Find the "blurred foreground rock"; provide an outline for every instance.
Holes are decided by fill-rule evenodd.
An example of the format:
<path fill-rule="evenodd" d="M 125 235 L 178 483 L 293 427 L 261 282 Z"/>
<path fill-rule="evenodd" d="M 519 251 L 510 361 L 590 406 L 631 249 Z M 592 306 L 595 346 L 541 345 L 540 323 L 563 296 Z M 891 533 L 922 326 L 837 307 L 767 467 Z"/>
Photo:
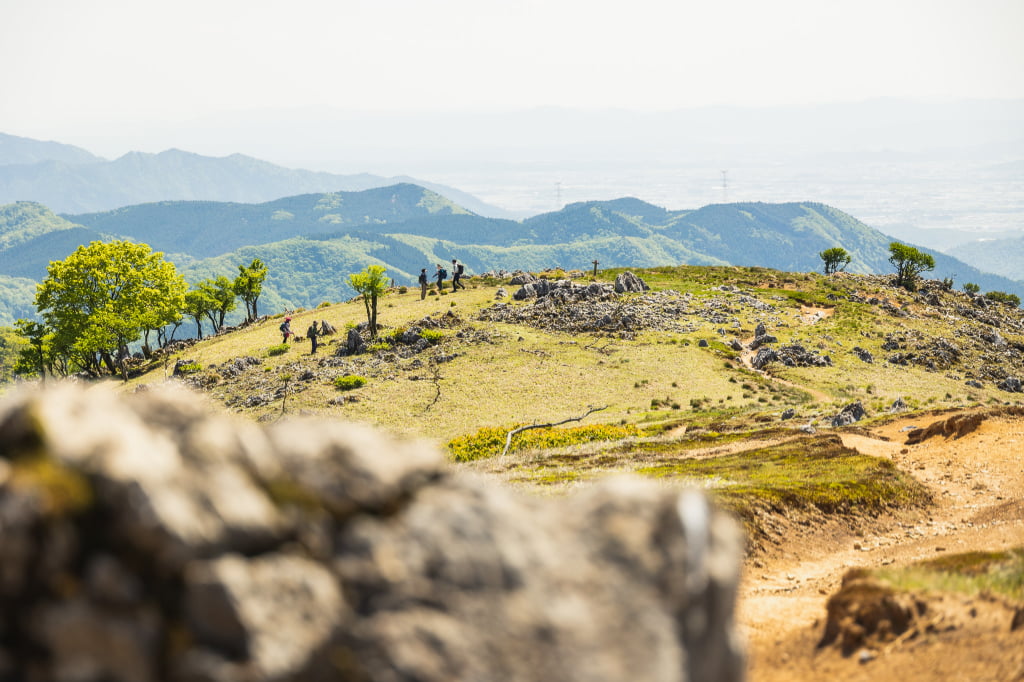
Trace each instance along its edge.
<path fill-rule="evenodd" d="M 8 397 L 0 408 L 0 680 L 76 682 L 319 680 L 742 680 L 744 664 L 732 613 L 742 548 L 736 525 L 695 491 L 679 495 L 643 481 L 622 478 L 563 501 L 526 498 L 454 472 L 428 444 L 392 440 L 365 427 L 333 422 L 290 421 L 265 427 L 229 418 L 184 389 L 147 391 L 128 396 L 66 384 Z"/>

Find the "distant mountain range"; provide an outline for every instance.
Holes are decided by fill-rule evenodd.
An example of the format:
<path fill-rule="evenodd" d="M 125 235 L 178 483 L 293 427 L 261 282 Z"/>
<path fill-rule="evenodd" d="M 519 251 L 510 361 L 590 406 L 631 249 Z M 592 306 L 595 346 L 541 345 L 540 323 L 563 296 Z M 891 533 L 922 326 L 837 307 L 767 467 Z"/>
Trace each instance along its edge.
<path fill-rule="evenodd" d="M 286 168 L 239 154 L 221 158 L 209 157 L 174 149 L 155 154 L 132 152 L 112 161 L 97 157 L 80 148 L 55 142 L 44 142 L 0 133 L 0 204 L 33 200 L 61 213 L 95 212 L 144 203 L 169 200 L 205 200 L 256 203 L 304 193 L 362 190 L 407 182 L 428 188 L 480 215 L 511 218 L 511 213 L 454 188 L 404 176 L 385 177 L 368 174 L 344 175 Z"/>
<path fill-rule="evenodd" d="M 954 249 L 948 250 L 960 258 L 985 271 L 1015 280 L 1024 280 L 1024 236 L 981 240 L 959 245 Z"/>
<path fill-rule="evenodd" d="M 141 204 L 106 212 L 58 216 L 39 203 L 23 202 L 0 207 L 0 323 L 8 324 L 17 316 L 30 316 L 34 283 L 44 277 L 48 262 L 65 258 L 77 246 L 95 239 L 124 238 L 143 242 L 168 255 L 190 282 L 221 274 L 234 277 L 238 266 L 258 256 L 270 267 L 261 309 L 268 311 L 307 307 L 351 297 L 346 277 L 372 263 L 383 265 L 397 284 L 413 284 L 420 269 L 459 258 L 472 274 L 501 269 L 541 270 L 550 267 L 589 269 L 595 259 L 601 267 L 644 267 L 675 264 L 758 266 L 796 272 L 821 270 L 820 251 L 839 245 L 852 255 L 849 272 L 892 273 L 887 246 L 893 239 L 836 209 L 818 203 L 744 203 L 712 205 L 689 211 L 671 211 L 633 198 L 571 204 L 562 210 L 519 221 L 482 217 L 430 190 L 409 183 L 361 191 L 298 195 L 260 204 L 182 201 Z M 945 254 L 926 250 L 934 256 L 937 268 L 926 276 L 975 282 L 984 290 L 1008 291 L 1024 297 L 1024 283 L 984 273 Z"/>

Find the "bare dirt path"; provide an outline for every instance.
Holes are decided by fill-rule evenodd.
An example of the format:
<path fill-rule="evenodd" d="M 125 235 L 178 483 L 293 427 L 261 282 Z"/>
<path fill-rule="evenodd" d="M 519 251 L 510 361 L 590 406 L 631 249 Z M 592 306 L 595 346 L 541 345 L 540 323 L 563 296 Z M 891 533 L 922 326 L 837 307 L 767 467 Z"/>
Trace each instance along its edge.
<path fill-rule="evenodd" d="M 857 528 L 838 520 L 815 527 L 794 526 L 788 540 L 768 556 L 748 561 L 739 603 L 739 617 L 751 644 L 749 678 L 754 681 L 849 680 L 899 680 L 903 682 L 943 679 L 1024 679 L 1024 627 L 1012 632 L 1009 626 L 1013 613 L 1005 605 L 980 598 L 951 597 L 936 612 L 935 633 L 923 633 L 893 645 L 844 657 L 834 648 L 816 649 L 823 630 L 828 596 L 838 591 L 843 575 L 851 568 L 910 564 L 923 559 L 972 551 L 996 551 L 1024 545 L 1024 416 L 987 418 L 976 430 L 959 438 L 937 436 L 915 445 L 904 445 L 908 426 L 925 427 L 949 415 L 902 419 L 878 428 L 869 435 L 844 434 L 844 444 L 867 454 L 886 457 L 933 489 L 935 504 L 924 511 L 890 518 L 867 519 Z"/>

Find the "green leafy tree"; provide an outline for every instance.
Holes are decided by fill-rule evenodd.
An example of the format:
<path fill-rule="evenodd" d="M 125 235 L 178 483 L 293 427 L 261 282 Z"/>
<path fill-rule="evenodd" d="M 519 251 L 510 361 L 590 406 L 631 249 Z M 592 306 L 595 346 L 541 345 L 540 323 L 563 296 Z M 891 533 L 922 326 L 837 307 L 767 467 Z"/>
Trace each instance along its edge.
<path fill-rule="evenodd" d="M 236 309 L 237 296 L 234 289 L 234 283 L 227 277 L 222 275 L 215 278 L 204 280 L 198 283 L 197 288 L 205 294 L 214 304 L 205 313 L 211 323 L 214 332 L 219 331 L 224 325 L 226 315 Z M 253 305 L 255 309 L 255 300 Z"/>
<path fill-rule="evenodd" d="M 896 269 L 896 285 L 901 286 L 911 291 L 915 290 L 917 278 L 922 272 L 934 270 L 935 264 L 934 258 L 929 254 L 922 252 L 914 247 L 897 242 L 891 242 L 889 246 L 890 256 L 888 260 Z"/>
<path fill-rule="evenodd" d="M 158 328 L 180 319 L 187 284 L 172 264 L 164 260 L 162 253 L 152 251 L 148 245 L 121 241 L 106 242 L 94 241 L 88 246 L 81 246 L 64 260 L 51 262 L 47 276 L 38 287 L 35 302 L 37 309 L 53 335 L 52 346 L 59 353 L 75 356 L 85 367 L 101 370 L 100 360 L 113 372 L 119 367 L 123 378 L 127 381 L 127 371 L 123 361 L 128 352 L 128 345 L 139 340 L 144 331 Z"/>
<path fill-rule="evenodd" d="M 976 294 L 980 291 L 980 287 L 978 284 L 970 282 L 965 282 L 962 287 L 964 291 L 970 294 Z"/>
<path fill-rule="evenodd" d="M 377 300 L 386 294 L 388 280 L 385 276 L 386 269 L 379 265 L 369 265 L 362 272 L 349 274 L 349 284 L 362 296 L 366 310 L 371 340 L 377 337 Z"/>
<path fill-rule="evenodd" d="M 201 288 L 188 291 L 185 295 L 183 312 L 195 321 L 197 329 L 197 338 L 201 340 L 203 338 L 202 325 L 203 321 L 216 306 L 216 302 L 210 294 Z"/>
<path fill-rule="evenodd" d="M 232 285 L 234 293 L 243 300 L 246 306 L 246 320 L 251 322 L 256 320 L 258 316 L 257 309 L 257 302 L 262 292 L 263 283 L 268 273 L 268 269 L 259 258 L 254 258 L 249 266 L 238 265 L 239 273 Z"/>
<path fill-rule="evenodd" d="M 0 327 L 0 383 L 7 383 L 13 380 L 17 374 L 21 360 L 22 354 L 31 349 L 30 341 L 14 327 Z"/>
<path fill-rule="evenodd" d="M 846 250 L 840 247 L 833 247 L 820 252 L 819 256 L 822 260 L 824 264 L 824 274 L 829 275 L 842 270 L 852 261 L 851 257 Z"/>
<path fill-rule="evenodd" d="M 19 350 L 19 357 L 14 367 L 14 373 L 20 376 L 29 377 L 37 376 L 45 380 L 47 375 L 67 375 L 71 367 L 65 354 L 59 353 L 54 344 L 54 335 L 51 329 L 45 324 L 36 320 L 18 319 L 15 323 L 15 329 L 25 343 Z"/>

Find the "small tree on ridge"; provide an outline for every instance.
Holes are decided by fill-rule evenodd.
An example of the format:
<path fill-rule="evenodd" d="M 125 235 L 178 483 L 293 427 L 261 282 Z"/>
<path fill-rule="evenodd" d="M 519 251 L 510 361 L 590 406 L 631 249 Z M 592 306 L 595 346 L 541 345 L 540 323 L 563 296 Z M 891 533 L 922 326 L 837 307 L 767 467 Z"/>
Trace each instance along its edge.
<path fill-rule="evenodd" d="M 820 252 L 819 256 L 824 263 L 824 274 L 829 275 L 842 270 L 852 261 L 851 257 L 846 250 L 840 247 L 833 247 Z"/>
<path fill-rule="evenodd" d="M 349 284 L 362 296 L 366 309 L 371 340 L 377 337 L 377 299 L 385 295 L 387 286 L 386 269 L 380 265 L 369 265 L 362 272 L 349 274 Z"/>
<path fill-rule="evenodd" d="M 922 252 L 914 247 L 897 242 L 891 242 L 889 246 L 890 256 L 888 260 L 897 270 L 895 284 L 911 291 L 915 291 L 917 278 L 922 272 L 934 270 L 935 265 L 934 257 L 929 254 Z"/>
<path fill-rule="evenodd" d="M 258 318 L 257 307 L 257 302 L 262 292 L 262 285 L 268 273 L 268 269 L 259 258 L 254 258 L 248 266 L 238 265 L 239 274 L 233 282 L 233 290 L 246 304 L 246 320 L 250 322 L 254 321 Z"/>

